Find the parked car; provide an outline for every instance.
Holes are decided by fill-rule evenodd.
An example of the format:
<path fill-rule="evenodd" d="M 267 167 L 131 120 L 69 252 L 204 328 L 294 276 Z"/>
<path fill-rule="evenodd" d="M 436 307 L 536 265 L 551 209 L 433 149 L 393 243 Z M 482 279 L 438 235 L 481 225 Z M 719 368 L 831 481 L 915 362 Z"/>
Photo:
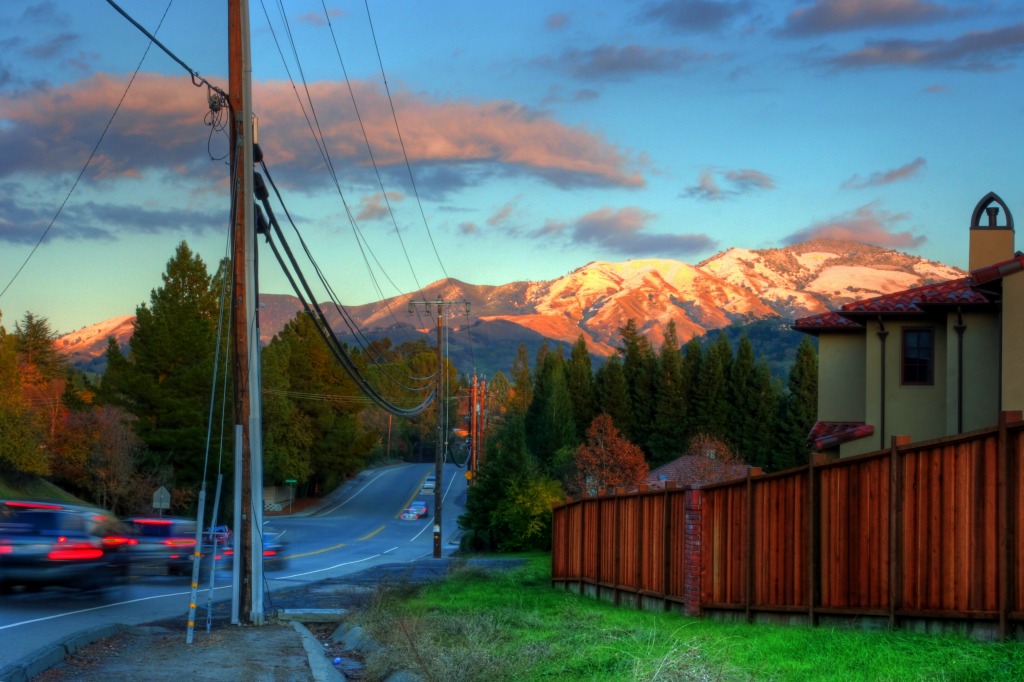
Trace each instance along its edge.
<path fill-rule="evenodd" d="M 180 573 L 182 562 L 190 563 L 196 546 L 196 522 L 192 519 L 172 517 L 135 517 L 128 520 L 136 542 L 132 548 L 134 565 L 138 568 L 154 570 L 172 575 Z"/>
<path fill-rule="evenodd" d="M 55 501 L 38 501 L 0 500 L 0 594 L 8 594 L 19 588 L 34 592 L 49 587 L 73 588 L 87 590 L 110 590 L 125 585 L 130 574 L 132 538 L 127 527 L 114 516 L 101 509 Z"/>
<path fill-rule="evenodd" d="M 426 502 L 420 501 L 414 501 L 402 512 L 401 517 L 404 520 L 414 520 L 425 517 L 428 515 L 429 508 Z"/>

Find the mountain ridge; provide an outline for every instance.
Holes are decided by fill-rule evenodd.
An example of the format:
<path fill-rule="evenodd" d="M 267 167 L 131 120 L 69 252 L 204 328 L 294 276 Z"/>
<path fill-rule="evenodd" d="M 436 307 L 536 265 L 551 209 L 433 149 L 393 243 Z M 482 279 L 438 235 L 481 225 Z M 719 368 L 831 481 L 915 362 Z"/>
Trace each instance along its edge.
<path fill-rule="evenodd" d="M 517 281 L 502 285 L 474 285 L 452 279 L 434 282 L 415 294 L 404 294 L 368 304 L 344 307 L 347 313 L 370 338 L 378 338 L 385 329 L 398 337 L 433 330 L 437 319 L 432 313 L 415 318 L 406 314 L 411 301 L 468 300 L 472 317 L 457 315 L 447 318 L 454 337 L 466 334 L 513 346 L 501 368 L 507 371 L 518 345 L 516 329 L 538 346 L 538 338 L 571 345 L 582 335 L 592 355 L 602 358 L 615 352 L 621 327 L 630 319 L 658 346 L 670 321 L 675 321 L 680 342 L 734 324 L 772 318 L 793 319 L 833 309 L 849 302 L 964 276 L 959 269 L 894 250 L 851 241 L 817 240 L 779 248 L 756 250 L 732 247 L 693 265 L 675 259 L 649 258 L 618 262 L 592 261 L 561 277 L 544 281 Z M 57 338 L 57 347 L 77 365 L 95 368 L 111 334 L 124 346 L 130 337 L 132 316 L 117 317 Z M 302 307 L 296 297 L 277 294 L 260 294 L 261 342 L 268 343 Z M 335 333 L 355 341 L 332 303 L 321 307 Z M 472 355 L 472 339 L 465 344 Z"/>

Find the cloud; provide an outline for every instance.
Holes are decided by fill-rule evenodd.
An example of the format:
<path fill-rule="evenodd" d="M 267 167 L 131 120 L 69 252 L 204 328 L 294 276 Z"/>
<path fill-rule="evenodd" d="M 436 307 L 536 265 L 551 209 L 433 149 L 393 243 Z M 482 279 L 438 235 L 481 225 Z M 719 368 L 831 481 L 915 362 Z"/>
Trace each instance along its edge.
<path fill-rule="evenodd" d="M 452 189 L 497 177 L 532 176 L 561 187 L 643 187 L 642 162 L 593 132 L 563 124 L 544 113 L 510 102 L 435 101 L 402 90 L 392 94 L 401 127 L 401 142 L 396 134 L 388 98 L 376 85 L 353 81 L 353 87 L 376 162 L 383 172 L 408 179 L 403 150 L 414 168 L 417 186 L 440 195 Z M 194 88 L 188 78 L 139 74 L 100 148 L 94 173 L 107 178 L 167 169 L 191 179 L 224 178 L 224 162 L 211 162 L 210 154 L 220 156 L 227 152 L 226 137 L 203 124 L 208 112 L 206 89 Z M 127 80 L 103 74 L 50 90 L 0 94 L 0 111 L 4 111 L 4 124 L 0 129 L 0 179 L 20 173 L 43 174 L 79 171 L 124 92 Z M 254 82 L 254 109 L 261 118 L 261 146 L 278 182 L 312 192 L 334 185 L 288 81 Z M 348 183 L 375 184 L 360 125 L 349 111 L 349 94 L 344 82 L 312 82 L 309 87 L 335 172 Z"/>
<path fill-rule="evenodd" d="M 512 217 L 519 209 L 519 203 L 522 199 L 522 195 L 518 195 L 510 201 L 498 208 L 492 215 L 487 218 L 486 223 L 491 226 L 498 226 L 507 224 Z"/>
<path fill-rule="evenodd" d="M 749 11 L 750 3 L 746 0 L 740 0 L 736 2 L 724 2 L 708 0 L 666 0 L 648 6 L 642 14 L 645 18 L 659 22 L 674 31 L 682 32 L 689 31 L 713 31 L 722 29 L 736 17 Z"/>
<path fill-rule="evenodd" d="M 58 216 L 53 202 L 39 207 L 25 199 L 24 188 L 18 183 L 5 183 L 0 189 L 0 243 L 35 244 L 46 234 L 45 243 L 60 240 L 113 241 L 123 234 L 157 234 L 161 233 L 180 234 L 184 228 L 194 234 L 223 229 L 227 219 L 227 206 L 221 211 L 205 211 L 195 208 L 149 209 L 139 206 L 129 206 L 90 201 L 80 204 L 68 203 Z"/>
<path fill-rule="evenodd" d="M 652 256 L 669 257 L 702 252 L 714 248 L 715 242 L 703 234 L 670 234 L 646 232 L 647 224 L 656 216 L 635 206 L 617 209 L 605 207 L 587 214 L 574 221 L 566 223 L 550 221 L 531 235 L 537 239 L 549 239 L 556 236 L 566 237 L 573 245 L 596 246 L 626 257 L 637 257 Z"/>
<path fill-rule="evenodd" d="M 560 30 L 566 28 L 569 22 L 569 18 L 567 14 L 563 12 L 558 12 L 550 15 L 545 18 L 545 27 L 551 30 Z"/>
<path fill-rule="evenodd" d="M 709 57 L 705 54 L 697 54 L 685 49 L 655 48 L 632 44 L 624 46 L 603 45 L 589 50 L 567 50 L 557 57 L 537 60 L 537 64 L 566 72 L 571 76 L 578 79 L 617 80 L 627 80 L 633 76 L 641 74 L 673 73 L 678 71 L 685 65 L 704 61 Z"/>
<path fill-rule="evenodd" d="M 480 233 L 480 228 L 473 222 L 463 222 L 458 225 L 458 230 L 461 234 L 466 235 L 471 235 Z"/>
<path fill-rule="evenodd" d="M 953 13 L 947 6 L 925 0 L 818 0 L 812 4 L 794 9 L 787 17 L 782 33 L 787 35 L 802 36 L 857 30 L 867 28 L 902 26 L 939 21 L 947 18 Z"/>
<path fill-rule="evenodd" d="M 918 247 L 926 241 L 926 237 L 913 235 L 905 231 L 896 231 L 896 224 L 907 219 L 907 214 L 895 214 L 877 209 L 875 204 L 869 204 L 858 208 L 852 212 L 829 219 L 798 231 L 784 238 L 784 244 L 795 244 L 818 239 L 847 240 L 876 245 L 887 248 L 911 248 Z"/>
<path fill-rule="evenodd" d="M 707 169 L 701 173 L 696 185 L 691 186 L 682 191 L 681 196 L 710 201 L 720 201 L 750 193 L 754 191 L 775 189 L 774 179 L 763 172 L 751 169 L 743 169 L 720 171 L 713 169 Z M 724 188 L 715 179 L 716 172 L 730 187 Z"/>
<path fill-rule="evenodd" d="M 950 90 L 948 87 L 940 84 L 936 84 L 926 88 L 925 92 L 930 94 L 934 94 L 946 92 Z"/>
<path fill-rule="evenodd" d="M 838 68 L 849 69 L 880 67 L 905 67 L 938 68 L 972 71 L 993 71 L 1006 68 L 1024 52 L 1024 23 L 992 30 L 968 32 L 954 39 L 914 40 L 901 39 L 870 42 L 862 49 L 849 52 L 830 59 L 828 63 Z"/>
<path fill-rule="evenodd" d="M 56 35 L 44 42 L 38 43 L 26 49 L 25 54 L 36 59 L 48 59 L 65 52 L 68 48 L 76 43 L 80 39 L 77 34 L 64 32 Z"/>
<path fill-rule="evenodd" d="M 924 158 L 918 157 L 911 162 L 892 170 L 875 172 L 863 180 L 859 175 L 855 175 L 843 182 L 842 187 L 846 189 L 861 189 L 880 186 L 911 178 L 919 174 L 923 170 L 927 163 Z"/>
<path fill-rule="evenodd" d="M 383 193 L 378 193 L 364 197 L 361 202 L 359 210 L 354 218 L 359 221 L 374 220 L 386 217 L 390 214 L 389 205 L 402 201 L 405 197 L 401 192 L 387 192 L 387 202 L 384 201 L 385 197 Z"/>
<path fill-rule="evenodd" d="M 328 18 L 322 13 L 313 11 L 305 13 L 297 17 L 297 21 L 316 27 L 323 27 L 328 25 Z M 332 19 L 337 19 L 343 17 L 345 13 L 339 8 L 327 8 L 327 15 Z"/>

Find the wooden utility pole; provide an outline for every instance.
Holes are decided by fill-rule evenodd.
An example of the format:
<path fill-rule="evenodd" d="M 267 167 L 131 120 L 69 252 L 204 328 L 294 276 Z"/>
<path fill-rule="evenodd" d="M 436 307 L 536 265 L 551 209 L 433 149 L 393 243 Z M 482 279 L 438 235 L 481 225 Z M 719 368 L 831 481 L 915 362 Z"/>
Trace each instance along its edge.
<path fill-rule="evenodd" d="M 447 385 L 443 349 L 444 307 L 457 305 L 464 306 L 468 316 L 469 302 L 464 300 L 460 301 L 445 301 L 440 298 L 436 302 L 422 301 L 409 301 L 410 313 L 414 306 L 421 305 L 428 310 L 430 306 L 436 306 L 437 318 L 437 393 L 435 401 L 438 416 L 436 453 L 435 458 L 434 515 L 433 542 L 433 558 L 442 558 L 441 534 L 442 530 L 442 468 L 447 437 L 446 413 L 447 401 Z"/>
<path fill-rule="evenodd" d="M 258 545 L 252 541 L 261 532 L 262 510 L 262 476 L 258 344 L 258 331 L 255 324 L 256 306 L 252 115 L 248 0 L 228 0 L 229 100 L 231 107 L 231 157 L 234 222 L 232 226 L 232 317 L 235 435 L 235 493 L 232 622 L 238 624 L 244 612 L 254 624 L 263 624 L 262 553 L 252 551 Z"/>

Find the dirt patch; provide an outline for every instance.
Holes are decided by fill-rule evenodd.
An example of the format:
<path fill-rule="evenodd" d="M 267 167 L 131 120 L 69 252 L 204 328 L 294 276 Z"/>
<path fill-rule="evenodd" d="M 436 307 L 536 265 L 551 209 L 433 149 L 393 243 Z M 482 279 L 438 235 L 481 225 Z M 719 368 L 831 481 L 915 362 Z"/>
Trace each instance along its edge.
<path fill-rule="evenodd" d="M 186 630 L 179 622 L 140 627 L 90 645 L 65 658 L 64 662 L 33 678 L 33 682 L 107 682 L 111 680 L 157 682 L 248 680 L 256 682 L 306 682 L 310 677 L 308 656 L 292 626 L 286 623 L 272 623 L 260 627 L 232 625 L 228 622 L 214 621 L 208 634 L 204 626 L 195 630 L 192 644 L 186 643 Z"/>

